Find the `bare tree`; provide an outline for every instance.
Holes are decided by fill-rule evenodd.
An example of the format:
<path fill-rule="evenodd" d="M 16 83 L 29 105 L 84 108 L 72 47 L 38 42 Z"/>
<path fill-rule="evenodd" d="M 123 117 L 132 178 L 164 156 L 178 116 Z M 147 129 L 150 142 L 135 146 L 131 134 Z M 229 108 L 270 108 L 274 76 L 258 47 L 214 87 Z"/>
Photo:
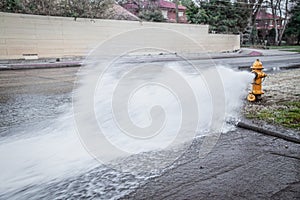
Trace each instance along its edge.
<path fill-rule="evenodd" d="M 288 22 L 289 8 L 289 0 L 270 0 L 270 5 L 272 13 L 273 19 L 272 19 L 274 26 L 275 33 L 274 44 L 277 45 L 281 45 L 281 42 Z"/>
<path fill-rule="evenodd" d="M 280 1 L 281 0 L 275 0 L 275 3 L 274 0 L 270 0 L 271 10 L 272 10 L 273 22 L 275 32 L 275 36 L 274 41 L 275 45 L 278 45 L 278 32 L 277 13 L 278 5 Z"/>
<path fill-rule="evenodd" d="M 259 12 L 264 2 L 264 0 L 237 0 L 237 2 L 244 5 L 244 7 L 248 9 L 250 14 L 248 17 L 248 24 L 243 33 L 241 39 L 243 40 L 240 42 L 244 43 L 248 43 L 248 42 L 253 44 L 255 43 L 255 39 L 257 36 L 257 35 L 254 30 L 256 23 L 256 19 Z"/>
<path fill-rule="evenodd" d="M 279 29 L 278 38 L 278 45 L 281 45 L 282 40 L 284 33 L 286 29 L 286 26 L 288 22 L 289 16 L 289 0 L 285 0 L 284 4 L 285 4 L 283 9 L 280 5 L 279 7 L 280 7 L 279 13 L 280 11 L 280 18 L 283 19 L 283 23 L 281 24 L 281 28 Z M 284 12 L 282 11 L 284 8 Z"/>
<path fill-rule="evenodd" d="M 261 8 L 264 1 L 265 0 L 250 0 L 250 5 L 252 8 L 251 17 L 250 15 L 251 24 L 249 24 L 253 27 L 255 24 L 257 16 Z"/>

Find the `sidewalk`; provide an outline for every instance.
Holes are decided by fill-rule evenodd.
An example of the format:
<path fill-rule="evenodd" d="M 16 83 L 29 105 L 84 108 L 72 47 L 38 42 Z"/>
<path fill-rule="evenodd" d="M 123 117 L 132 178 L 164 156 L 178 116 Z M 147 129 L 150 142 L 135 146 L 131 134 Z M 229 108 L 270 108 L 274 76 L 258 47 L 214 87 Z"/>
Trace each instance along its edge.
<path fill-rule="evenodd" d="M 253 49 L 247 48 L 243 48 L 236 52 L 209 53 L 188 54 L 179 56 L 175 53 L 171 53 L 167 54 L 163 53 L 156 54 L 140 55 L 129 55 L 124 57 L 126 61 L 133 62 L 159 62 L 178 61 L 184 59 L 199 60 L 214 59 L 235 58 L 246 57 L 269 56 L 273 56 L 294 55 L 298 53 L 292 52 L 275 50 Z M 63 58 L 58 60 L 55 58 L 47 58 L 35 60 L 0 60 L 0 70 L 6 70 L 29 69 L 51 68 L 72 67 L 78 67 L 83 65 L 85 58 L 83 57 L 76 57 L 72 58 Z"/>
<path fill-rule="evenodd" d="M 0 60 L 0 70 L 10 70 L 29 69 L 35 69 L 50 68 L 54 68 L 73 67 L 78 67 L 82 65 L 83 59 L 84 58 L 78 57 L 74 57 L 72 58 L 57 59 L 55 58 L 48 58 L 33 60 L 19 60 L 21 59 L 15 60 Z"/>

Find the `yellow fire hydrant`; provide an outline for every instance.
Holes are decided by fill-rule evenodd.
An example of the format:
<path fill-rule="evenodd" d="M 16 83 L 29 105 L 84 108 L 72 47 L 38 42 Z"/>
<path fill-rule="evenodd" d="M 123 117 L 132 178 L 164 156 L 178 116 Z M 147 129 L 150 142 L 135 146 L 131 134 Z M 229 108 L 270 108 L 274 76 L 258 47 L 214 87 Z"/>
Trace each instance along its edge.
<path fill-rule="evenodd" d="M 262 88 L 262 84 L 263 80 L 267 75 L 261 70 L 263 70 L 263 66 L 261 62 L 260 62 L 258 58 L 253 64 L 251 68 L 253 73 L 255 74 L 255 78 L 253 80 L 252 87 L 252 91 L 250 92 L 249 93 L 247 97 L 248 101 L 252 102 L 257 100 L 261 100 L 261 95 L 265 93 L 263 92 Z"/>

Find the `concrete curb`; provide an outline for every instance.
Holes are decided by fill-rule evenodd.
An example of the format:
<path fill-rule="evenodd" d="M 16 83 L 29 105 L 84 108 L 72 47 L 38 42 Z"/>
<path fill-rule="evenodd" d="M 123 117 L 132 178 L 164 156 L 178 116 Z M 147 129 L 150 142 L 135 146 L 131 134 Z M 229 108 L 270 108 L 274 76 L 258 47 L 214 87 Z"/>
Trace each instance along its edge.
<path fill-rule="evenodd" d="M 158 62 L 179 61 L 183 59 L 181 58 L 185 58 L 189 60 L 199 60 L 216 59 L 214 60 L 221 59 L 242 58 L 246 58 L 251 57 L 255 58 L 259 57 L 268 56 L 268 57 L 272 56 L 276 57 L 277 56 L 282 56 L 282 54 L 272 54 L 268 55 L 268 54 L 255 55 L 251 55 L 251 51 L 250 53 L 241 53 L 235 52 L 237 53 L 218 53 L 220 54 L 214 53 L 203 53 L 203 55 L 202 56 L 189 54 L 188 55 L 182 54 L 181 56 L 183 57 L 177 57 L 177 55 L 178 54 L 172 54 L 152 55 L 144 55 L 136 56 L 128 57 L 131 60 L 128 62 L 127 60 L 126 62 L 131 63 L 150 62 Z M 292 55 L 299 54 L 294 52 L 290 52 L 285 55 Z M 169 56 L 176 56 L 176 57 L 167 57 Z"/>
<path fill-rule="evenodd" d="M 265 129 L 256 125 L 244 122 L 239 122 L 235 125 L 238 127 L 250 130 L 261 133 L 267 135 L 275 137 L 280 138 L 287 141 L 296 143 L 300 144 L 300 139 L 294 137 L 281 133 L 277 132 L 273 130 L 271 130 Z"/>
<path fill-rule="evenodd" d="M 0 65 L 0 70 L 11 70 L 28 69 L 37 69 L 52 68 L 56 68 L 73 67 L 78 67 L 82 66 L 82 62 L 62 62 L 48 63 L 44 62 L 46 63 L 31 63 L 13 64 L 4 64 Z"/>
<path fill-rule="evenodd" d="M 300 68 L 300 63 L 296 63 L 288 64 L 288 63 L 284 65 L 286 66 L 280 66 L 275 69 L 277 70 L 271 69 L 265 69 L 265 71 L 271 70 L 275 71 L 282 70 L 287 70 L 296 69 Z M 244 70 L 251 71 L 251 68 L 248 66 L 239 66 L 238 69 L 240 70 Z"/>
<path fill-rule="evenodd" d="M 55 62 L 55 58 L 45 58 L 38 60 L 0 60 L 0 70 L 10 70 L 33 69 L 53 68 L 74 67 L 78 67 L 82 66 L 85 58 L 83 57 L 75 57 L 73 58 L 68 58 L 68 60 L 63 60 L 59 62 Z M 124 62 L 129 63 L 133 63 L 156 62 L 162 62 L 179 61 L 183 59 L 176 54 L 172 53 L 171 54 L 153 55 L 134 55 L 127 57 L 123 57 L 125 58 Z M 258 56 L 247 53 L 241 53 L 238 52 L 234 53 L 204 53 L 201 55 L 192 55 L 194 54 L 183 55 L 185 59 L 194 60 L 204 60 L 211 59 L 215 60 L 222 59 L 241 58 L 245 57 L 246 58 L 251 57 L 255 58 Z M 300 67 L 300 63 L 293 63 L 280 67 L 280 69 L 292 69 Z M 238 69 L 242 70 L 246 69 L 250 69 L 248 65 L 246 66 L 237 66 Z M 260 56 L 282 56 L 279 54 L 273 54 L 267 55 L 263 54 Z M 291 55 L 298 54 L 293 52 L 291 54 L 290 52 L 286 53 Z"/>

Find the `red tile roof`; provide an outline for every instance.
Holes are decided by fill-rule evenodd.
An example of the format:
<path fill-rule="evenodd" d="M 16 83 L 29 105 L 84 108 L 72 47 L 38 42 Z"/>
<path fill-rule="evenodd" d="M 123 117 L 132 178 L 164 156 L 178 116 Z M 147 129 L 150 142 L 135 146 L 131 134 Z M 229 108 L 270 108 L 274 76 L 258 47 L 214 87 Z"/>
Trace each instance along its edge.
<path fill-rule="evenodd" d="M 176 7 L 175 3 L 169 2 L 170 1 L 159 0 L 159 7 L 162 8 L 168 8 L 175 9 Z M 178 5 L 178 9 L 181 10 L 186 10 L 186 7 L 181 5 Z"/>
<path fill-rule="evenodd" d="M 269 13 L 265 12 L 267 11 L 261 10 L 263 11 L 259 11 L 257 16 L 256 19 L 261 19 L 259 20 L 268 19 L 273 19 L 273 15 Z M 280 17 L 276 15 L 275 18 L 277 19 L 281 18 Z"/>

